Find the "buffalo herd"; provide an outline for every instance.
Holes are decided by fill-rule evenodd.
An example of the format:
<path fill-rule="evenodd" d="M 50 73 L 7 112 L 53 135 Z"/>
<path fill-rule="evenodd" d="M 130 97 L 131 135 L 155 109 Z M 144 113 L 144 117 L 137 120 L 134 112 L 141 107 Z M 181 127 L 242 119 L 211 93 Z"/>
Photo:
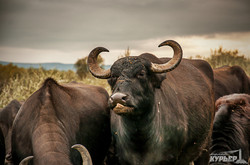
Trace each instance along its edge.
<path fill-rule="evenodd" d="M 169 46 L 173 49 L 173 58 L 157 58 L 154 54 L 144 53 L 138 56 L 129 56 L 118 59 L 109 69 L 105 70 L 98 65 L 97 60 L 99 53 L 110 51 L 103 47 L 98 47 L 92 50 L 88 57 L 88 67 L 90 72 L 94 77 L 107 80 L 111 88 L 110 96 L 104 88 L 75 82 L 60 84 L 50 77 L 46 79 L 40 89 L 36 91 L 24 102 L 13 100 L 7 106 L 0 110 L 0 164 L 11 165 L 26 165 L 30 164 L 39 165 L 93 165 L 185 165 L 198 164 L 202 165 L 209 164 L 248 164 L 250 151 L 250 79 L 242 68 L 238 66 L 225 66 L 214 70 L 205 60 L 198 60 L 182 59 L 183 52 L 181 46 L 173 40 L 168 40 L 161 43 L 158 47 Z"/>

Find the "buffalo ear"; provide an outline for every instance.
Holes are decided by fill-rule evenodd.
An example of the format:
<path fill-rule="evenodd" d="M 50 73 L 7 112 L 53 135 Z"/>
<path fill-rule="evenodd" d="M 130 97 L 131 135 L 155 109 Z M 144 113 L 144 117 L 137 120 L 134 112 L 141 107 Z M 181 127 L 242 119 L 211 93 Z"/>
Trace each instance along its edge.
<path fill-rule="evenodd" d="M 166 73 L 153 73 L 152 78 L 152 83 L 155 88 L 160 88 L 161 84 L 164 79 L 166 79 Z"/>

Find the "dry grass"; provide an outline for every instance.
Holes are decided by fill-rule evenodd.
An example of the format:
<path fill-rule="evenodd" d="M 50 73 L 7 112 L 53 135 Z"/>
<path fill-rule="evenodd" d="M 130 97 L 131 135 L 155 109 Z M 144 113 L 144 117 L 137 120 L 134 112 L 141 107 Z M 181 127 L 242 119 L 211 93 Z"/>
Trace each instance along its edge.
<path fill-rule="evenodd" d="M 8 82 L 3 85 L 3 88 L 1 93 L 0 94 L 0 108 L 1 108 L 5 107 L 8 103 L 14 99 L 16 99 L 20 101 L 22 101 L 26 100 L 29 96 L 40 88 L 46 78 L 50 77 L 54 79 L 59 83 L 65 83 L 73 81 L 81 82 L 85 84 L 100 86 L 104 88 L 110 93 L 110 89 L 106 80 L 102 80 L 94 78 L 94 77 L 89 74 L 86 78 L 82 80 L 77 76 L 75 72 L 71 71 L 46 70 L 45 70 L 41 68 L 39 69 L 28 69 L 23 72 L 22 75 L 18 76 L 11 77 Z"/>

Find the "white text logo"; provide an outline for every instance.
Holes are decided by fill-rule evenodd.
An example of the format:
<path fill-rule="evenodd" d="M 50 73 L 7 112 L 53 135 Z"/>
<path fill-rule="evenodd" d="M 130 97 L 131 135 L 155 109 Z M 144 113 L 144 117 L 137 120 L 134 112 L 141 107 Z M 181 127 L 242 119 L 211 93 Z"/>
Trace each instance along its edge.
<path fill-rule="evenodd" d="M 239 150 L 229 151 L 228 151 L 217 153 L 210 154 L 210 163 L 226 163 L 243 164 L 249 164 L 243 159 L 242 158 L 242 152 L 240 148 Z"/>

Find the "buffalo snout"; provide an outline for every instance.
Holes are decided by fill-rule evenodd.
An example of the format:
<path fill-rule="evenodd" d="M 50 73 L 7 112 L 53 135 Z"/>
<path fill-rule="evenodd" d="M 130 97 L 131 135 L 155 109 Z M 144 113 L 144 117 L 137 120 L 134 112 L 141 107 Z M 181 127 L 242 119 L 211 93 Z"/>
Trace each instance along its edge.
<path fill-rule="evenodd" d="M 127 104 L 126 103 L 127 97 L 127 95 L 123 93 L 118 92 L 113 94 L 112 94 L 109 99 L 109 105 L 112 109 L 113 108 L 119 103 L 123 105 Z"/>

